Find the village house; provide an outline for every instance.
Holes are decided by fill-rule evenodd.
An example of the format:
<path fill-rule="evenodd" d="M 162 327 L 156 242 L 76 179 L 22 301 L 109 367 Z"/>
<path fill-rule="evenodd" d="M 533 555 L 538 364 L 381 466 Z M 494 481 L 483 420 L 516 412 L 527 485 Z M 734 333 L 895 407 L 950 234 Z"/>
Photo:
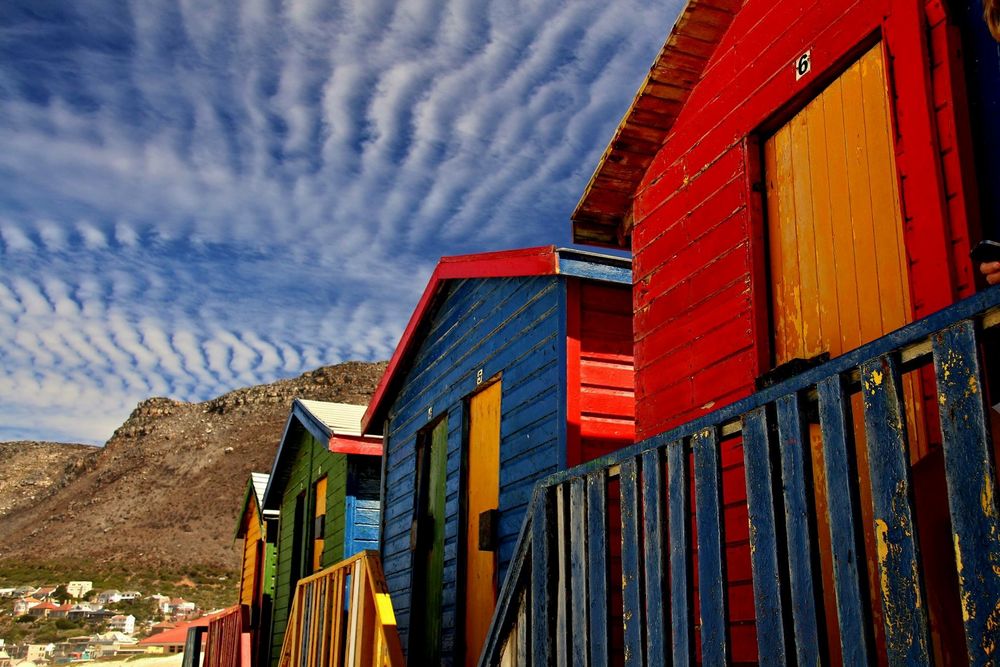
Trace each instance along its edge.
<path fill-rule="evenodd" d="M 26 615 L 32 607 L 39 605 L 42 601 L 32 597 L 28 597 L 24 598 L 21 598 L 16 601 L 13 608 L 13 612 L 15 616 L 19 616 Z"/>
<path fill-rule="evenodd" d="M 495 624 L 505 629 L 484 662 L 530 647 L 533 663 L 569 663 L 582 654 L 598 665 L 625 654 L 640 664 L 786 664 L 996 664 L 1000 539 L 991 419 L 983 400 L 997 401 L 996 319 L 1000 290 L 986 289 L 968 254 L 978 238 L 996 236 L 997 216 L 979 216 L 998 192 L 997 161 L 998 48 L 983 25 L 981 4 L 895 0 L 689 0 L 605 152 L 572 218 L 575 242 L 632 250 L 637 446 L 607 458 L 606 465 L 551 476 L 537 492 L 519 555 L 532 560 L 504 589 L 510 611 Z M 605 525 L 582 523 L 564 532 L 566 497 L 586 483 L 586 508 L 622 512 L 622 602 L 604 590 L 607 551 L 591 546 L 613 542 Z M 978 97 L 993 100 L 978 122 L 968 103 Z M 519 641 L 526 619 L 530 613 L 531 643 Z M 968 75 L 982 67 L 988 79 Z"/>
<path fill-rule="evenodd" d="M 57 586 L 45 585 L 36 589 L 32 592 L 32 596 L 40 600 L 49 600 L 58 588 Z"/>
<path fill-rule="evenodd" d="M 82 598 L 93 589 L 93 582 L 89 581 L 70 581 L 66 586 L 66 590 L 69 595 L 76 599 Z"/>
<path fill-rule="evenodd" d="M 385 434 L 382 482 L 383 514 L 380 551 L 401 640 L 411 664 L 471 663 L 479 654 L 535 483 L 553 472 L 582 463 L 633 443 L 630 261 L 626 259 L 551 246 L 442 258 L 423 293 L 361 423 L 365 432 Z"/>
<path fill-rule="evenodd" d="M 115 589 L 109 589 L 99 593 L 97 599 L 100 604 L 105 605 L 116 603 L 122 600 L 122 595 L 120 591 Z"/>
<path fill-rule="evenodd" d="M 279 512 L 277 547 L 274 569 L 274 592 L 270 639 L 270 659 L 273 664 L 278 658 L 296 585 L 301 578 L 335 564 L 361 550 L 376 548 L 379 517 L 379 477 L 382 447 L 380 434 L 362 435 L 360 425 L 365 406 L 296 399 L 293 403 L 262 499 L 262 512 Z M 242 592 L 249 593 L 249 581 Z"/>
<path fill-rule="evenodd" d="M 33 616 L 43 618 L 65 618 L 73 607 L 70 604 L 60 605 L 47 601 L 38 604 L 30 608 L 28 613 Z"/>
<path fill-rule="evenodd" d="M 108 629 L 114 631 L 120 631 L 126 635 L 130 635 L 134 634 L 136 620 L 134 615 L 128 615 L 116 614 L 108 619 L 107 624 Z"/>
<path fill-rule="evenodd" d="M 250 633 L 250 646 L 253 664 L 264 665 L 268 662 L 274 589 L 274 581 L 279 515 L 278 510 L 263 510 L 263 499 L 270 478 L 269 474 L 252 472 L 248 481 L 235 535 L 236 539 L 243 539 L 243 555 L 240 582 L 239 601 L 244 613 L 245 623 L 243 630 Z"/>

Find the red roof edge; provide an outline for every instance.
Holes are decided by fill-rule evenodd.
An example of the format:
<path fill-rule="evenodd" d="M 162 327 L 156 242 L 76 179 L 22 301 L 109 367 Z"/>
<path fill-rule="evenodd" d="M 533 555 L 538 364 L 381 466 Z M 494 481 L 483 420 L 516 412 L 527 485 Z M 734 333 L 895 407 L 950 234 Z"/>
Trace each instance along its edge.
<path fill-rule="evenodd" d="M 381 456 L 383 452 L 382 440 L 380 436 L 364 436 L 334 435 L 330 438 L 328 447 L 331 452 L 344 454 L 359 455 Z"/>
<path fill-rule="evenodd" d="M 447 257 L 440 259 L 407 325 L 362 419 L 361 428 L 363 434 L 371 433 L 372 423 L 382 410 L 390 388 L 415 343 L 415 336 L 425 316 L 430 312 L 435 296 L 445 280 L 472 278 L 520 277 L 526 276 L 553 275 L 557 273 L 558 260 L 555 245 L 530 248 Z M 378 435 L 381 435 L 381 424 L 377 424 Z"/>

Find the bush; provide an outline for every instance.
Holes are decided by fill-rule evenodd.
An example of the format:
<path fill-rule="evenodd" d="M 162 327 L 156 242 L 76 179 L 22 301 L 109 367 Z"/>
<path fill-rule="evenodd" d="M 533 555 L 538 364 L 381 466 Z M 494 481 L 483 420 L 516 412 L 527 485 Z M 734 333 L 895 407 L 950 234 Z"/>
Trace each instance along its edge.
<path fill-rule="evenodd" d="M 18 623 L 30 623 L 35 620 L 33 616 L 29 614 L 25 614 L 18 617 L 15 622 Z"/>
<path fill-rule="evenodd" d="M 77 623 L 67 618 L 60 618 L 55 620 L 55 627 L 60 630 L 78 629 L 81 626 Z"/>

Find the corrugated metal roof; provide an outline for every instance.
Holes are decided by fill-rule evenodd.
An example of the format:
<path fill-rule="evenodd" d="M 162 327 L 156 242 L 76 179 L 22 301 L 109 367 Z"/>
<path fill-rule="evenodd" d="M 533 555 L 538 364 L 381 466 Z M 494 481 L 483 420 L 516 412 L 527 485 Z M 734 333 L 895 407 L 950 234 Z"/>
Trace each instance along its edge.
<path fill-rule="evenodd" d="M 298 399 L 296 400 L 316 419 L 330 430 L 330 435 L 346 435 L 361 436 L 361 419 L 365 412 L 367 406 Z"/>
<path fill-rule="evenodd" d="M 251 478 L 255 494 L 256 494 L 259 504 L 263 497 L 270 475 L 266 473 L 251 472 Z"/>

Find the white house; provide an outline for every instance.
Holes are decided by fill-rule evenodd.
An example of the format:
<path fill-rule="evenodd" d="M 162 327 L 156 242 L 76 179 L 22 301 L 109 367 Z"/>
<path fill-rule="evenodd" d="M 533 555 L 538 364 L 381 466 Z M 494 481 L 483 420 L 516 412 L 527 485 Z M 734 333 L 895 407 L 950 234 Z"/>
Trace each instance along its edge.
<path fill-rule="evenodd" d="M 33 597 L 25 597 L 17 600 L 14 605 L 13 612 L 15 616 L 19 616 L 27 614 L 31 608 L 41 604 L 41 601 Z"/>
<path fill-rule="evenodd" d="M 135 617 L 132 615 L 124 615 L 118 614 L 110 618 L 108 622 L 108 629 L 119 631 L 127 635 L 133 635 L 135 628 Z"/>
<path fill-rule="evenodd" d="M 121 601 L 122 595 L 120 591 L 114 589 L 110 589 L 101 592 L 98 596 L 98 602 L 105 605 Z"/>
<path fill-rule="evenodd" d="M 81 598 L 93 589 L 93 582 L 89 581 L 70 581 L 66 587 L 67 593 L 73 597 L 78 599 Z"/>

